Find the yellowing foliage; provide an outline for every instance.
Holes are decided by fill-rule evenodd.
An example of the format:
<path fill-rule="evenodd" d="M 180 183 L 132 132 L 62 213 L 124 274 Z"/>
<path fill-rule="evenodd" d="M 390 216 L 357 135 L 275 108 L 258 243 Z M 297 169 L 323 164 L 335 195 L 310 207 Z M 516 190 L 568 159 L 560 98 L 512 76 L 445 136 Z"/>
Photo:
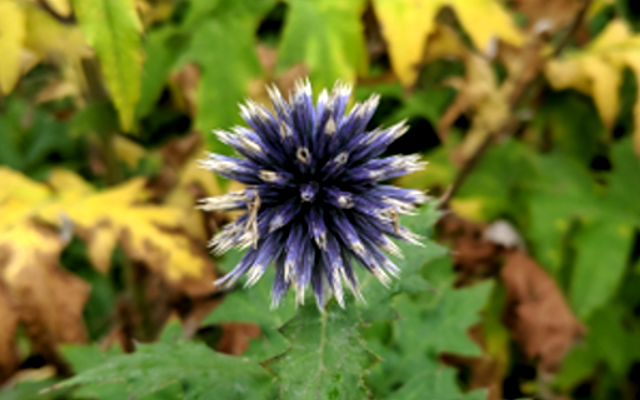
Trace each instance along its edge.
<path fill-rule="evenodd" d="M 21 7 L 18 3 L 12 0 L 0 0 L 0 92 L 5 93 L 9 93 L 15 85 L 20 75 L 22 47 L 26 32 L 25 27 L 25 17 Z"/>
<path fill-rule="evenodd" d="M 185 228 L 184 222 L 186 215 L 182 208 L 170 206 L 143 204 L 146 199 L 144 188 L 145 180 L 140 178 L 125 183 L 120 186 L 104 191 L 97 191 L 80 177 L 70 171 L 56 170 L 51 176 L 49 183 L 53 190 L 42 184 L 31 181 L 17 172 L 4 168 L 0 170 L 0 180 L 6 183 L 8 190 L 0 194 L 0 234 L 14 239 L 6 241 L 18 246 L 21 237 L 25 242 L 20 248 L 30 247 L 30 253 L 37 253 L 32 247 L 40 243 L 43 251 L 51 242 L 32 240 L 33 236 L 23 227 L 35 218 L 63 228 L 68 220 L 72 223 L 77 233 L 87 241 L 92 262 L 100 270 L 105 271 L 109 268 L 112 251 L 119 241 L 130 256 L 163 274 L 169 280 L 178 281 L 183 278 L 200 276 L 207 262 L 201 253 L 192 251 L 190 239 L 179 231 Z M 14 230 L 20 233 L 12 237 Z"/>
<path fill-rule="evenodd" d="M 427 38 L 436 28 L 436 16 L 442 8 L 448 6 L 454 9 L 456 15 L 478 49 L 485 51 L 492 45 L 491 40 L 500 39 L 515 45 L 519 45 L 523 42 L 521 35 L 513 23 L 510 16 L 496 0 L 374 0 L 375 11 L 381 26 L 382 33 L 389 46 L 389 52 L 393 68 L 403 86 L 411 86 L 417 78 L 418 72 L 418 65 L 422 59 L 424 49 Z"/>
<path fill-rule="evenodd" d="M 44 0 L 51 8 L 55 12 L 59 15 L 65 17 L 69 16 L 71 13 L 71 0 Z"/>
<path fill-rule="evenodd" d="M 556 89 L 562 89 L 573 88 L 593 97 L 600 116 L 605 125 L 611 130 L 617 117 L 620 107 L 619 93 L 623 70 L 628 67 L 632 70 L 638 81 L 640 81 L 640 35 L 634 34 L 625 23 L 620 20 L 613 20 L 599 36 L 584 49 L 570 54 L 563 59 L 550 61 L 546 67 L 546 76 L 552 86 Z M 634 146 L 636 153 L 640 155 L 640 101 L 637 100 L 634 109 L 635 126 L 634 133 Z"/>

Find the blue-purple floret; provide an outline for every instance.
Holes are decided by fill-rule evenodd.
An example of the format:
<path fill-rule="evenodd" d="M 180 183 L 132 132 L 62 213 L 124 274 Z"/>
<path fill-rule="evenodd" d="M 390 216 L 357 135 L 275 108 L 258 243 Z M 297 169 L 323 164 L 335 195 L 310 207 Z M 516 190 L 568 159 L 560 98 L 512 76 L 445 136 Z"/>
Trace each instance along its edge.
<path fill-rule="evenodd" d="M 332 294 L 344 307 L 343 283 L 360 299 L 354 264 L 359 264 L 385 284 L 400 271 L 384 252 L 401 257 L 399 249 L 389 237 L 418 244 L 417 237 L 399 224 L 398 215 L 410 213 L 428 198 L 421 191 L 401 188 L 380 183 L 424 168 L 417 155 L 380 157 L 391 143 L 408 129 L 401 123 L 385 129 L 365 130 L 378 104 L 379 97 L 375 95 L 345 114 L 351 91 L 350 85 L 337 84 L 330 93 L 322 91 L 314 108 L 310 86 L 308 82 L 298 82 L 287 103 L 275 87 L 269 90 L 274 112 L 252 101 L 241 107 L 243 118 L 250 128 L 236 127 L 231 132 L 219 131 L 214 132 L 222 142 L 234 148 L 242 158 L 211 154 L 202 163 L 204 167 L 226 178 L 246 184 L 245 190 L 203 200 L 201 208 L 207 210 L 245 210 L 244 214 L 221 230 L 210 242 L 214 252 L 220 254 L 232 248 L 248 248 L 246 254 L 234 269 L 215 283 L 220 286 L 231 286 L 243 275 L 247 275 L 247 286 L 256 283 L 272 263 L 276 270 L 272 293 L 273 306 L 277 305 L 291 286 L 295 290 L 297 304 L 304 303 L 305 289 L 310 285 L 321 308 Z"/>

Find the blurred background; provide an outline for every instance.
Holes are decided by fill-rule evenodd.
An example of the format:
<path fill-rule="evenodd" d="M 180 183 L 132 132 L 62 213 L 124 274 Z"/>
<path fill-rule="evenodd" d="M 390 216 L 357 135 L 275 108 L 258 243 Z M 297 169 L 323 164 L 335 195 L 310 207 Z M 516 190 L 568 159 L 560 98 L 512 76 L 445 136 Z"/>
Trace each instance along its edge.
<path fill-rule="evenodd" d="M 442 362 L 457 368 L 459 383 L 466 388 L 488 388 L 488 399 L 640 399 L 640 98 L 640 2 L 629 0 L 0 0 L 0 379 L 2 400 L 36 398 L 37 390 L 74 371 L 59 345 L 74 343 L 133 350 L 135 342 L 154 341 L 167 321 L 178 317 L 191 335 L 206 333 L 214 349 L 240 355 L 261 331 L 256 325 L 232 323 L 204 326 L 200 323 L 225 297 L 210 284 L 219 273 L 206 241 L 231 216 L 195 210 L 197 199 L 222 194 L 236 186 L 196 167 L 205 150 L 230 154 L 230 149 L 216 140 L 210 130 L 241 124 L 238 104 L 248 98 L 267 104 L 266 84 L 274 84 L 287 94 L 296 79 L 308 76 L 316 92 L 340 80 L 354 84 L 354 103 L 378 92 L 383 97 L 369 128 L 407 120 L 411 130 L 390 147 L 388 153 L 420 153 L 429 164 L 424 171 L 400 179 L 398 185 L 427 190 L 445 212 L 436 229 L 436 239 L 452 249 L 457 285 L 463 288 L 487 280 L 496 282 L 479 322 L 468 333 L 484 349 L 480 358 L 441 354 Z M 26 389 L 25 382 L 47 382 Z"/>

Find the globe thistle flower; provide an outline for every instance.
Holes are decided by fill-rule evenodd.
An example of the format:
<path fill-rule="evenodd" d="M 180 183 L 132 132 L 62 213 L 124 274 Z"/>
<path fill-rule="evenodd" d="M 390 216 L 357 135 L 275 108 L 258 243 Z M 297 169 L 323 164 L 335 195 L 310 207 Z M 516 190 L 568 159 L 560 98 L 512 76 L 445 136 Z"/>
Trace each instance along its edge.
<path fill-rule="evenodd" d="M 241 109 L 241 115 L 250 128 L 236 127 L 231 131 L 213 131 L 222 142 L 234 148 L 243 158 L 212 154 L 202 161 L 202 166 L 226 178 L 238 181 L 246 185 L 244 190 L 202 200 L 200 208 L 207 210 L 246 210 L 236 221 L 225 226 L 209 243 L 214 253 L 221 254 L 232 248 L 248 248 L 247 252 L 235 268 L 215 283 L 226 288 L 246 273 L 248 286 L 255 284 L 273 262 L 276 272 L 272 292 L 272 304 L 276 306 L 291 286 L 296 291 L 296 304 L 304 303 L 305 289 L 310 285 L 321 308 L 332 293 L 343 307 L 343 282 L 358 298 L 362 298 L 354 269 L 355 261 L 386 285 L 390 281 L 389 275 L 397 277 L 400 270 L 383 252 L 401 256 L 399 249 L 389 237 L 419 244 L 417 236 L 398 224 L 398 215 L 411 213 L 415 206 L 428 200 L 423 192 L 395 187 L 382 182 L 422 169 L 424 164 L 417 155 L 380 157 L 391 142 L 406 132 L 404 123 L 367 132 L 366 127 L 379 102 L 379 96 L 374 95 L 345 114 L 352 87 L 338 83 L 331 92 L 322 91 L 314 108 L 310 83 L 300 81 L 296 85 L 287 103 L 275 86 L 269 89 L 274 111 L 249 100 Z"/>

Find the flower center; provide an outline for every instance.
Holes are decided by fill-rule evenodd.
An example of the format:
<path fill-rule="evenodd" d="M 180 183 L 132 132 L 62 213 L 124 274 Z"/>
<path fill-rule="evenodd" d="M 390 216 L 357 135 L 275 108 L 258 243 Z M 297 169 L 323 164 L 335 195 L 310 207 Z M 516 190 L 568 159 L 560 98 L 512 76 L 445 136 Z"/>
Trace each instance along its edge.
<path fill-rule="evenodd" d="M 300 190 L 300 195 L 302 202 L 313 202 L 320 188 L 318 183 L 314 181 L 301 185 Z"/>

